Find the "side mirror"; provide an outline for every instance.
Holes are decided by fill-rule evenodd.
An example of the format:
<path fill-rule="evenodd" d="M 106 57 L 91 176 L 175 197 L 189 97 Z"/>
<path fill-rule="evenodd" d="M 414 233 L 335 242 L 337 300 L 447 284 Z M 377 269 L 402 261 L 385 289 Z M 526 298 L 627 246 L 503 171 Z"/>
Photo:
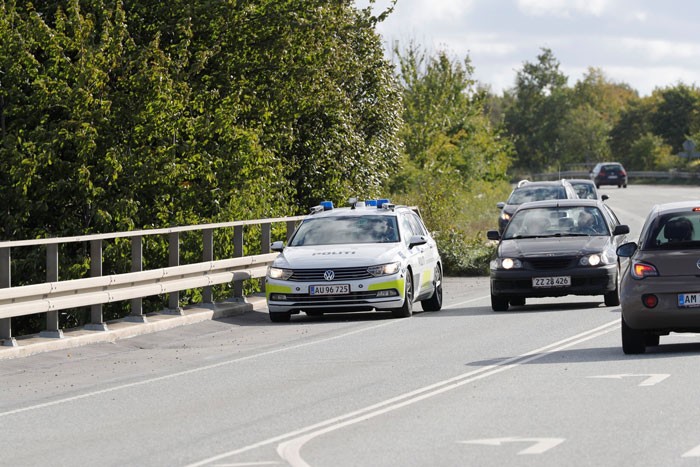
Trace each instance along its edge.
<path fill-rule="evenodd" d="M 505 202 L 498 202 L 496 206 L 499 209 L 503 209 L 504 205 L 505 207 Z"/>
<path fill-rule="evenodd" d="M 410 240 L 408 248 L 411 249 L 416 246 L 427 244 L 427 239 L 423 236 L 417 235 L 413 235 L 410 239 Z"/>
<path fill-rule="evenodd" d="M 609 197 L 607 194 L 603 194 L 601 197 L 602 202 L 603 201 L 605 201 L 610 198 Z"/>
<path fill-rule="evenodd" d="M 634 242 L 630 242 L 621 245 L 617 248 L 616 252 L 619 257 L 625 257 L 629 258 L 637 251 L 638 245 Z"/>
<path fill-rule="evenodd" d="M 282 241 L 275 241 L 270 245 L 270 249 L 273 251 L 278 252 L 282 252 L 284 248 L 284 242 Z"/>
<path fill-rule="evenodd" d="M 630 230 L 628 225 L 621 224 L 616 226 L 613 233 L 614 236 L 626 234 L 629 234 Z"/>
<path fill-rule="evenodd" d="M 498 230 L 490 230 L 488 231 L 487 232 L 487 239 L 496 241 L 500 240 L 501 236 Z"/>

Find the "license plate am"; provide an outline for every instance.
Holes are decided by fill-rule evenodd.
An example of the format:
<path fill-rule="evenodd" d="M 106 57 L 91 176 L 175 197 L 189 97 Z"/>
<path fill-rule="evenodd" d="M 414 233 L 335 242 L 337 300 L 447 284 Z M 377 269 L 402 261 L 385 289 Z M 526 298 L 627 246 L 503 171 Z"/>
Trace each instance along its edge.
<path fill-rule="evenodd" d="M 327 285 L 309 285 L 309 291 L 310 295 L 335 295 L 350 294 L 350 286 L 347 284 L 339 284 Z"/>
<path fill-rule="evenodd" d="M 700 307 L 700 294 L 696 293 L 683 293 L 678 295 L 678 307 L 685 308 Z"/>
<path fill-rule="evenodd" d="M 539 288 L 562 287 L 567 287 L 571 285 L 571 280 L 570 276 L 553 276 L 551 277 L 538 277 L 532 278 L 532 284 L 533 288 Z"/>

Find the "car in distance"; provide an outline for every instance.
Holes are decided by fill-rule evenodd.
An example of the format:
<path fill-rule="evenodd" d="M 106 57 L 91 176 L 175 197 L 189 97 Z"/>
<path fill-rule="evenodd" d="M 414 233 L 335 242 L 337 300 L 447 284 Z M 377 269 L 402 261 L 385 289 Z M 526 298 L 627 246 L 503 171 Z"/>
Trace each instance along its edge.
<path fill-rule="evenodd" d="M 330 201 L 312 208 L 312 213 L 299 224 L 286 246 L 280 241 L 272 243 L 271 250 L 281 252 L 268 269 L 265 281 L 266 296 L 270 319 L 274 322 L 288 322 L 292 314 L 304 313 L 314 316 L 335 312 L 390 311 L 395 318 L 412 316 L 414 303 L 420 302 L 424 311 L 439 311 L 442 306 L 442 262 L 436 243 L 416 211 L 410 207 L 391 204 L 386 199 L 361 202 L 351 198 L 349 207 L 335 208 Z"/>
<path fill-rule="evenodd" d="M 510 305 L 523 306 L 529 297 L 557 297 L 569 295 L 603 295 L 606 307 L 619 305 L 618 282 L 620 266 L 615 252 L 617 247 L 624 242 L 630 227 L 621 223 L 613 211 L 600 200 L 568 199 L 524 203 L 517 209 L 502 235 L 496 230 L 486 232 L 489 239 L 499 241 L 495 257 L 490 263 L 490 281 L 491 303 L 493 311 L 507 311 Z"/>
<path fill-rule="evenodd" d="M 603 185 L 610 185 L 625 188 L 627 187 L 628 179 L 627 173 L 621 163 L 615 162 L 603 162 L 598 164 L 590 171 L 590 178 L 595 184 L 597 188 Z"/>
<path fill-rule="evenodd" d="M 620 290 L 621 308 L 621 330 L 622 346 L 624 354 L 638 354 L 646 352 L 646 347 L 659 345 L 660 337 L 673 332 L 700 332 L 700 290 L 698 279 L 700 275 L 700 201 L 685 201 L 656 205 L 648 214 L 639 236 L 638 243 L 632 242 L 621 245 L 617 250 L 618 255 L 629 260 L 621 280 Z"/>
<path fill-rule="evenodd" d="M 501 210 L 498 220 L 498 231 L 502 233 L 516 209 L 522 203 L 535 201 L 557 199 L 576 199 L 578 197 L 573 187 L 566 180 L 548 181 L 535 181 L 521 180 L 513 190 L 506 201 L 497 203 L 497 208 Z"/>
<path fill-rule="evenodd" d="M 592 180 L 588 179 L 566 179 L 572 186 L 580 199 L 599 199 L 604 201 L 610 198 L 607 194 L 600 194 L 595 184 Z"/>

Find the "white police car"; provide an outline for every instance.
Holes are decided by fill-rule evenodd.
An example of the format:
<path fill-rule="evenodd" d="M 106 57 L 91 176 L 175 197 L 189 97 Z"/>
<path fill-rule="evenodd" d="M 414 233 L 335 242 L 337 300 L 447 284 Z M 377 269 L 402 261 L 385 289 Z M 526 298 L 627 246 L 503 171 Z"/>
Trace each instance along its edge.
<path fill-rule="evenodd" d="M 332 312 L 389 311 L 396 317 L 408 317 L 412 315 L 414 302 L 420 301 L 424 311 L 438 311 L 442 305 L 442 263 L 436 244 L 418 214 L 409 207 L 390 204 L 388 200 L 372 200 L 361 203 L 351 198 L 349 207 L 335 209 L 330 201 L 313 208 L 311 214 L 300 223 L 286 246 L 280 241 L 272 243 L 271 250 L 281 252 L 269 268 L 266 277 L 266 295 L 270 318 L 274 322 L 285 322 L 301 311 L 314 316 Z"/>

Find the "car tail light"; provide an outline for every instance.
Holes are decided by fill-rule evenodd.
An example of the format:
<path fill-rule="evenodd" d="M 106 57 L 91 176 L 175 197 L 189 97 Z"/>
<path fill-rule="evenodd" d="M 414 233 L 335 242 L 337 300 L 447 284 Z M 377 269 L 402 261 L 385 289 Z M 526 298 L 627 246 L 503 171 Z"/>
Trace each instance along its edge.
<path fill-rule="evenodd" d="M 651 264 L 639 261 L 634 261 L 631 266 L 631 274 L 634 278 L 638 279 L 642 279 L 646 277 L 653 276 L 658 276 L 658 272 L 655 266 L 651 265 Z"/>
<path fill-rule="evenodd" d="M 654 308 L 658 303 L 658 298 L 656 295 L 650 294 L 643 294 L 641 298 L 643 303 L 645 307 L 650 308 Z"/>
<path fill-rule="evenodd" d="M 626 174 L 625 170 L 620 170 L 619 172 L 621 176 L 626 176 Z"/>

